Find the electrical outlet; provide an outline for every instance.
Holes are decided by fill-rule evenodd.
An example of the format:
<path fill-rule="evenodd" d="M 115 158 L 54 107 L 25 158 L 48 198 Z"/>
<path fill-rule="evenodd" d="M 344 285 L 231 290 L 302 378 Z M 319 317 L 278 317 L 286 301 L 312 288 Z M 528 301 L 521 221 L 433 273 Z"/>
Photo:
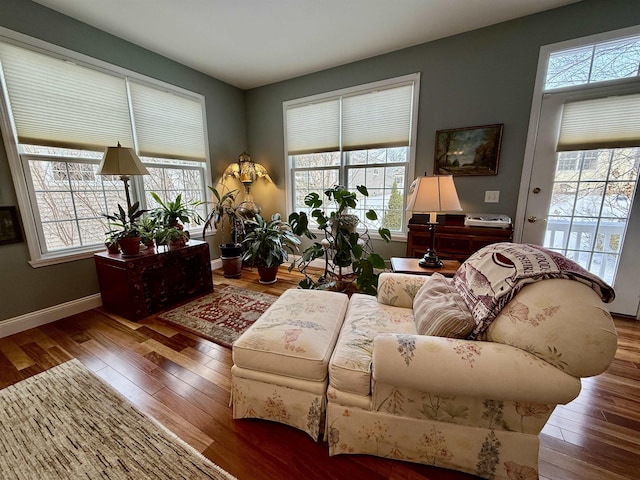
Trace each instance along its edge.
<path fill-rule="evenodd" d="M 485 203 L 499 203 L 499 201 L 500 191 L 485 191 Z"/>

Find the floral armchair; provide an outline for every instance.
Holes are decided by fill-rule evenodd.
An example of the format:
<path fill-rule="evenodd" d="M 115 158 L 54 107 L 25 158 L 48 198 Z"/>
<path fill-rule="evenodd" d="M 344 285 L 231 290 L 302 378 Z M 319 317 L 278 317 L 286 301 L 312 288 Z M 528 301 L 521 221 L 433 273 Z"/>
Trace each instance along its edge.
<path fill-rule="evenodd" d="M 606 369 L 615 354 L 617 337 L 614 325 L 598 294 L 587 285 L 570 279 L 556 278 L 528 284 L 516 293 L 477 340 L 466 340 L 474 324 L 451 279 L 436 275 L 429 277 L 389 273 L 380 275 L 377 298 L 358 294 L 353 296 L 329 366 L 328 404 L 325 431 L 331 454 L 362 453 L 438 466 L 467 472 L 489 479 L 538 479 L 539 434 L 557 404 L 567 404 L 580 393 L 580 378 L 599 374 Z M 435 315 L 423 306 L 437 310 L 436 326 L 419 317 Z M 432 301 L 418 302 L 425 290 Z M 433 335 L 444 333 L 453 338 Z"/>

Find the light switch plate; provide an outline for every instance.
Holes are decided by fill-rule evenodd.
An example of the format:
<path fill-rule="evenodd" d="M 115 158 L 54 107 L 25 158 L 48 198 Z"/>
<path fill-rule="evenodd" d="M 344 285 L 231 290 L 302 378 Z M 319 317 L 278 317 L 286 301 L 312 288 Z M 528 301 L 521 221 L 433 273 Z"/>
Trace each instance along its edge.
<path fill-rule="evenodd" d="M 499 203 L 499 201 L 500 191 L 485 191 L 485 203 Z"/>

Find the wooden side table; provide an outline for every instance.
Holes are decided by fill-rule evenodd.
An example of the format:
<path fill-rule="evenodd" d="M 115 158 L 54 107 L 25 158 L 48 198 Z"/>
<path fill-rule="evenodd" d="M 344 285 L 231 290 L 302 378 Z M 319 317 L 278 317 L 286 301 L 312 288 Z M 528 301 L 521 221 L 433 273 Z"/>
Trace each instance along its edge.
<path fill-rule="evenodd" d="M 442 260 L 443 264 L 442 268 L 426 268 L 419 265 L 420 258 L 392 257 L 390 260 L 393 273 L 401 273 L 421 275 L 430 275 L 437 272 L 447 277 L 452 277 L 460 267 L 461 263 L 455 260 Z"/>

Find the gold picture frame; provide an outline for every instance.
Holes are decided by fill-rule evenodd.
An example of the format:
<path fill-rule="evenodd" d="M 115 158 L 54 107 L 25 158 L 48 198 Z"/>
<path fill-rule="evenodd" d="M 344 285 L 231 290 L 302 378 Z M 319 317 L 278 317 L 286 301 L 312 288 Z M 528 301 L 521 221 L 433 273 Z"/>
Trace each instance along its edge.
<path fill-rule="evenodd" d="M 491 125 L 479 126 L 436 131 L 435 148 L 434 175 L 474 176 L 497 175 L 503 128 L 503 124 L 495 124 Z"/>

